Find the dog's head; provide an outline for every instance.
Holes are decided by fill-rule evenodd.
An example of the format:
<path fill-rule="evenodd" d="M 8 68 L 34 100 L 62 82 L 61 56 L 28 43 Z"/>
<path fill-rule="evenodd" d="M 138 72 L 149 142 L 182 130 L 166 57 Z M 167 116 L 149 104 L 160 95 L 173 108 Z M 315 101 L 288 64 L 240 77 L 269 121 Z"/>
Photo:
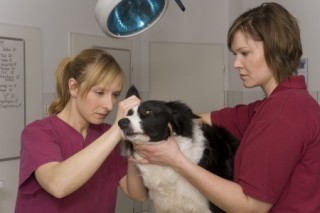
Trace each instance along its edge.
<path fill-rule="evenodd" d="M 167 139 L 170 135 L 169 123 L 172 128 L 173 134 L 185 137 L 192 137 L 192 129 L 193 123 L 192 119 L 199 118 L 198 116 L 194 114 L 190 108 L 186 105 L 178 101 L 165 102 L 163 101 L 151 100 L 149 101 L 141 102 L 140 105 L 135 107 L 129 111 L 126 117 L 119 120 L 118 124 L 122 130 L 122 134 L 124 139 L 138 144 L 151 142 L 155 142 Z M 134 95 L 139 96 L 138 92 L 134 86 L 133 86 L 128 90 L 127 97 Z"/>

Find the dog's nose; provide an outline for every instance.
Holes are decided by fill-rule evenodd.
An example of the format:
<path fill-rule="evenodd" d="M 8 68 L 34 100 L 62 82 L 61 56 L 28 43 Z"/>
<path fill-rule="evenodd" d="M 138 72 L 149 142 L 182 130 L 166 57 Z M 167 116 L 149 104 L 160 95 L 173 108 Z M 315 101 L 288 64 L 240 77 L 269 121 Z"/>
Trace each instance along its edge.
<path fill-rule="evenodd" d="M 122 129 L 123 129 L 127 128 L 130 123 L 130 120 L 127 118 L 123 118 L 119 120 L 118 123 L 119 127 Z"/>

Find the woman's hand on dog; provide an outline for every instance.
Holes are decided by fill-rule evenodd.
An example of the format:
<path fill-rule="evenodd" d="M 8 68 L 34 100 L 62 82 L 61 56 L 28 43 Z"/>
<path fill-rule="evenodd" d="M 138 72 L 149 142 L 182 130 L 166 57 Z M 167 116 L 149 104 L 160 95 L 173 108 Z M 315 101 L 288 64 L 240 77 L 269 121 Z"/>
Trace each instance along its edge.
<path fill-rule="evenodd" d="M 153 164 L 169 166 L 173 166 L 175 158 L 179 155 L 181 155 L 181 153 L 173 137 L 169 137 L 168 140 L 146 145 L 134 145 L 134 147 L 135 151 L 143 158 L 138 160 L 133 158 L 129 159 L 137 163 L 142 164 Z"/>
<path fill-rule="evenodd" d="M 181 153 L 179 148 L 171 132 L 171 136 L 166 140 L 154 143 L 147 144 L 138 144 L 134 145 L 134 150 L 143 158 L 141 159 L 136 159 L 132 157 L 129 160 L 139 164 L 153 164 L 166 166 L 170 166 L 175 167 L 180 157 L 183 157 L 183 154 Z M 171 127 L 169 126 L 169 127 L 171 131 Z"/>
<path fill-rule="evenodd" d="M 118 109 L 116 117 L 114 124 L 117 126 L 118 126 L 118 120 L 119 120 L 127 115 L 129 110 L 133 108 L 135 106 L 140 104 L 141 102 L 141 100 L 135 96 L 133 95 L 121 101 L 118 105 Z"/>

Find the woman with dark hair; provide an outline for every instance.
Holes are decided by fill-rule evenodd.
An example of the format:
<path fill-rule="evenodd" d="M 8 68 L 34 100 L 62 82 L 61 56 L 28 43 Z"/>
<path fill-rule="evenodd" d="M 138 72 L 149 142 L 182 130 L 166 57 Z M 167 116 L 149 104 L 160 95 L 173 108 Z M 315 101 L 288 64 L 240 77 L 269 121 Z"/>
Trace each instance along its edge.
<path fill-rule="evenodd" d="M 241 141 L 235 157 L 234 181 L 227 180 L 212 174 L 186 159 L 180 151 L 173 138 L 163 143 L 156 145 L 139 145 L 135 146 L 136 151 L 145 158 L 135 163 L 149 163 L 170 166 L 184 177 L 213 203 L 227 212 L 264 212 L 283 213 L 320 212 L 320 106 L 308 93 L 304 77 L 296 74 L 302 52 L 299 27 L 295 18 L 282 6 L 276 3 L 263 3 L 262 5 L 249 10 L 238 17 L 233 23 L 228 32 L 228 47 L 235 56 L 234 66 L 239 73 L 243 84 L 246 88 L 261 87 L 265 94 L 265 98 L 247 105 L 241 105 L 201 114 L 202 119 L 209 124 L 215 124 L 226 128 Z"/>
<path fill-rule="evenodd" d="M 15 212 L 28 213 L 45 212 L 49 213 L 92 212 L 96 213 L 115 212 L 116 199 L 118 186 L 131 198 L 142 201 L 148 197 L 135 165 L 131 163 L 127 164 L 127 159 L 120 155 L 119 143 L 121 136 L 117 121 L 126 115 L 129 109 L 141 102 L 135 95 L 120 102 L 115 122 L 113 125 L 102 123 L 112 109 L 118 98 L 125 82 L 125 76 L 120 66 L 112 56 L 100 49 L 86 49 L 74 57 L 67 57 L 59 64 L 56 75 L 56 98 L 50 106 L 48 117 L 29 124 L 23 131 L 21 137 L 21 156 L 19 186 Z"/>

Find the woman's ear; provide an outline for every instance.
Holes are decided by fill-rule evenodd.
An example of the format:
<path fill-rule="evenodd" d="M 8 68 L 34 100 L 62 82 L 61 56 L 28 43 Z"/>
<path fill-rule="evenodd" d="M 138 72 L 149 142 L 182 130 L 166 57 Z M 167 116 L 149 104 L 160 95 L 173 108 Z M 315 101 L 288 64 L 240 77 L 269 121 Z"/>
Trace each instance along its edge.
<path fill-rule="evenodd" d="M 71 96 L 71 97 L 76 98 L 78 94 L 78 87 L 77 82 L 74 78 L 70 78 L 68 81 L 68 84 L 69 92 Z"/>

